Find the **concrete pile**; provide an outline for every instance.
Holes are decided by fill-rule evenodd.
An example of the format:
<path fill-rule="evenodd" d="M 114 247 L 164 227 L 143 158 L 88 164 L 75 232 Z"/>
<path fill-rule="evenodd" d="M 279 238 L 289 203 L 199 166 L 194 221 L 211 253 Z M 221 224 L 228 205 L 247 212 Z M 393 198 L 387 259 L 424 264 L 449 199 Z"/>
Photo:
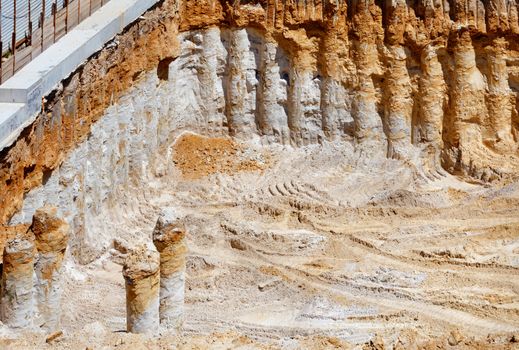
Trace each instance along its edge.
<path fill-rule="evenodd" d="M 46 206 L 35 212 L 32 223 L 31 230 L 34 235 L 37 251 L 37 255 L 35 263 L 35 270 L 37 279 L 37 283 L 35 287 L 38 313 L 38 325 L 48 331 L 52 332 L 58 330 L 60 325 L 61 295 L 62 294 L 61 271 L 63 261 L 68 242 L 70 229 L 68 224 L 57 216 L 57 211 L 56 207 Z"/>
<path fill-rule="evenodd" d="M 12 328 L 30 328 L 33 324 L 34 307 L 33 292 L 34 256 L 34 243 L 29 238 L 22 237 L 11 240 L 7 243 L 3 252 L 3 264 L 0 295 L 1 295 L 0 317 L 3 323 Z"/>
<path fill-rule="evenodd" d="M 181 326 L 183 315 L 186 260 L 186 256 L 187 248 L 185 242 L 185 226 L 181 218 L 173 210 L 163 211 L 159 217 L 153 233 L 153 242 L 155 246 L 160 254 L 160 321 L 162 325 L 177 328 Z"/>
<path fill-rule="evenodd" d="M 127 331 L 134 333 L 156 333 L 160 325 L 169 329 L 176 329 L 180 328 L 183 318 L 186 261 L 185 226 L 180 216 L 172 210 L 164 210 L 159 217 L 153 232 L 153 242 L 158 252 L 149 250 L 144 247 L 137 248 L 128 255 L 122 272 L 126 282 L 127 324 Z"/>
<path fill-rule="evenodd" d="M 56 207 L 46 206 L 36 211 L 34 215 L 32 224 L 27 232 L 20 234 L 7 242 L 3 252 L 3 264 L 0 294 L 0 318 L 3 323 L 12 328 L 26 329 L 37 326 L 49 332 L 58 331 L 61 307 L 60 303 L 62 291 L 61 280 L 61 268 L 67 246 L 70 230 L 68 224 L 58 216 Z"/>
<path fill-rule="evenodd" d="M 126 291 L 127 327 L 127 332 L 153 334 L 157 332 L 159 327 L 159 286 L 160 280 L 159 267 L 160 261 L 158 252 L 147 250 L 143 247 L 135 250 L 130 253 L 127 258 L 123 270 L 123 275 L 125 279 Z"/>

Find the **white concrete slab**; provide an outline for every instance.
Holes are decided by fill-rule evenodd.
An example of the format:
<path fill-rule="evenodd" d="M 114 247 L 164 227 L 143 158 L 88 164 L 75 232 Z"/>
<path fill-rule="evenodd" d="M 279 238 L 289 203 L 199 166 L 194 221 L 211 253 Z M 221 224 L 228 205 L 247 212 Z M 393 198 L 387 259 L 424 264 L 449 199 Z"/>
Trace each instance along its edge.
<path fill-rule="evenodd" d="M 27 118 L 26 109 L 26 105 L 22 103 L 0 103 L 0 150 L 13 143 L 16 139 L 21 131 L 35 119 L 36 115 L 32 118 Z"/>
<path fill-rule="evenodd" d="M 41 110 L 41 99 L 55 89 L 61 81 L 67 77 L 92 55 L 103 47 L 107 42 L 160 0 L 112 0 L 77 26 L 66 35 L 0 86 L 0 150 L 10 145 L 27 124 Z M 22 108 L 14 107 L 20 104 L 24 104 Z"/>

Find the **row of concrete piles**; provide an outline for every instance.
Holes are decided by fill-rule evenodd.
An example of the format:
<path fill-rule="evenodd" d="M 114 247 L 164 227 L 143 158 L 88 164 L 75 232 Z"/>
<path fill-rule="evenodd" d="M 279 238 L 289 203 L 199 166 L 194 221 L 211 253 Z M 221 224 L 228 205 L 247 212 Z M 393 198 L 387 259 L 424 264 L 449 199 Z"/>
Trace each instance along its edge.
<path fill-rule="evenodd" d="M 29 329 L 36 326 L 50 333 L 59 329 L 61 289 L 61 269 L 69 237 L 69 227 L 67 223 L 58 217 L 56 207 L 46 206 L 35 211 L 32 223 L 28 231 L 21 233 L 6 243 L 3 252 L 3 262 L 0 289 L 0 318 L 4 325 L 17 329 Z"/>
<path fill-rule="evenodd" d="M 134 333 L 157 333 L 160 326 L 170 329 L 179 329 L 182 324 L 183 318 L 186 260 L 187 248 L 185 242 L 185 225 L 181 217 L 174 210 L 164 210 L 159 217 L 153 232 L 153 243 L 158 251 L 152 251 L 142 247 L 131 252 L 126 259 L 123 272 L 126 284 L 127 331 Z"/>

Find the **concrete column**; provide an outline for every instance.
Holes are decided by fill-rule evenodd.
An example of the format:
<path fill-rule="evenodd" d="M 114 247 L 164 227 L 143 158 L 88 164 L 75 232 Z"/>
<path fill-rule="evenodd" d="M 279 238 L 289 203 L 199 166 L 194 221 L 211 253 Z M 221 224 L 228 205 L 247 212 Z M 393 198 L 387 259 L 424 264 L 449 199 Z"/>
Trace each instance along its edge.
<path fill-rule="evenodd" d="M 506 61 L 507 53 L 507 42 L 502 38 L 498 38 L 493 41 L 493 46 L 486 46 L 488 72 L 487 77 L 487 85 L 486 104 L 488 108 L 488 121 L 484 124 L 488 125 L 484 139 L 486 139 L 486 144 L 492 145 L 494 149 L 503 152 L 509 152 L 515 148 L 512 133 L 512 114 L 511 91 L 509 83 L 509 74 Z"/>
<path fill-rule="evenodd" d="M 401 159 L 409 159 L 410 155 L 409 152 L 411 145 L 411 123 L 413 108 L 413 100 L 411 97 L 411 83 L 406 63 L 407 59 L 404 47 L 400 45 L 395 45 L 387 47 L 386 60 L 389 68 L 386 72 L 384 87 L 385 101 L 385 120 L 386 132 L 388 140 L 388 158 Z"/>
<path fill-rule="evenodd" d="M 178 328 L 182 325 L 183 318 L 186 260 L 186 256 L 187 248 L 185 242 L 185 226 L 180 216 L 173 211 L 164 211 L 160 214 L 153 233 L 153 242 L 160 254 L 160 321 L 162 325 Z"/>
<path fill-rule="evenodd" d="M 265 42 L 262 47 L 260 53 L 261 57 L 259 70 L 260 74 L 258 93 L 258 123 L 260 128 L 261 134 L 265 136 L 269 142 L 278 142 L 284 144 L 289 143 L 289 133 L 287 115 L 287 82 L 281 78 L 280 65 L 276 57 L 278 53 L 283 51 L 273 42 Z M 284 53 L 280 56 L 287 57 Z"/>
<path fill-rule="evenodd" d="M 123 275 L 126 283 L 127 332 L 138 333 L 155 334 L 159 329 L 159 283 L 160 278 L 159 269 L 159 263 L 160 259 L 158 253 L 141 248 L 130 253 L 125 262 L 123 269 Z"/>
<path fill-rule="evenodd" d="M 443 155 L 443 164 L 448 172 L 459 171 L 464 175 L 480 177 L 482 169 L 481 162 L 481 154 L 483 143 L 481 126 L 487 117 L 487 108 L 485 97 L 487 86 L 484 78 L 477 65 L 476 53 L 469 30 L 460 30 L 457 34 L 453 48 L 453 58 L 454 68 L 450 90 L 450 107 L 446 116 L 443 130 L 445 143 Z"/>
<path fill-rule="evenodd" d="M 387 140 L 378 107 L 381 102 L 378 97 L 376 82 L 381 83 L 379 79 L 373 79 L 383 75 L 384 70 L 379 58 L 379 49 L 381 45 L 383 29 L 381 12 L 377 6 L 372 6 L 374 1 L 356 1 L 352 7 L 355 14 L 353 24 L 358 40 L 353 40 L 354 49 L 356 53 L 355 61 L 357 68 L 358 86 L 352 107 L 352 113 L 354 120 L 354 134 L 357 146 L 377 155 L 385 154 L 387 150 Z"/>
<path fill-rule="evenodd" d="M 227 115 L 230 132 L 232 136 L 247 137 L 257 133 L 256 124 L 256 94 L 258 83 L 256 76 L 256 62 L 254 56 L 251 51 L 251 43 L 246 29 L 230 30 L 230 42 L 228 50 L 229 56 L 228 72 L 229 76 L 227 96 Z"/>
<path fill-rule="evenodd" d="M 429 44 L 423 48 L 421 55 L 421 64 L 422 74 L 419 81 L 420 100 L 419 125 L 419 132 L 415 133 L 415 143 L 421 144 L 422 152 L 422 162 L 425 171 L 434 176 L 443 174 L 444 172 L 441 166 L 441 154 L 443 147 L 443 131 L 444 109 L 446 102 L 446 93 L 447 87 L 444 78 L 443 70 L 438 57 L 439 46 Z"/>
<path fill-rule="evenodd" d="M 38 312 L 38 316 L 37 321 L 39 326 L 50 332 L 59 330 L 61 309 L 61 297 L 62 293 L 61 270 L 65 253 L 67 247 L 69 236 L 69 225 L 63 220 L 57 216 L 57 208 L 50 206 L 44 206 L 36 211 L 34 215 L 31 230 L 35 237 L 36 248 L 38 252 L 35 264 L 35 270 L 37 279 L 36 290 L 36 296 Z"/>
<path fill-rule="evenodd" d="M 0 295 L 1 295 L 0 317 L 3 323 L 8 326 L 14 328 L 30 328 L 33 324 L 34 303 L 33 300 L 33 279 L 34 269 L 33 265 L 34 249 L 34 244 L 30 240 L 23 238 L 18 238 L 7 242 L 3 252 L 3 264 Z"/>

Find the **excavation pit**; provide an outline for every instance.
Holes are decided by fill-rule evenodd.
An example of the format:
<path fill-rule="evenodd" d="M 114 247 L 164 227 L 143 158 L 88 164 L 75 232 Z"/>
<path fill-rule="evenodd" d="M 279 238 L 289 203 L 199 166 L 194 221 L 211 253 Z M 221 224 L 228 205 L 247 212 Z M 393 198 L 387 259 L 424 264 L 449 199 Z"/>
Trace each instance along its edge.
<path fill-rule="evenodd" d="M 398 349 L 447 348 L 513 349 L 518 334 L 519 246 L 519 153 L 519 61 L 517 5 L 500 1 L 426 4 L 330 1 L 164 1 L 152 8 L 69 77 L 44 101 L 43 110 L 13 144 L 0 153 L 0 246 L 27 228 L 36 217 L 35 234 L 61 232 L 52 223 L 39 230 L 40 207 L 55 206 L 61 223 L 68 225 L 70 232 L 34 242 L 40 255 L 50 253 L 56 264 L 36 265 L 37 274 L 51 281 L 58 270 L 62 292 L 59 298 L 61 313 L 52 313 L 51 331 L 64 332 L 48 348 L 160 348 L 345 349 L 386 347 Z M 41 349 L 47 335 L 31 329 L 24 333 L 1 325 L 0 348 Z M 173 220 L 160 219 L 167 210 L 180 214 Z M 135 247 L 145 247 L 135 257 Z"/>

